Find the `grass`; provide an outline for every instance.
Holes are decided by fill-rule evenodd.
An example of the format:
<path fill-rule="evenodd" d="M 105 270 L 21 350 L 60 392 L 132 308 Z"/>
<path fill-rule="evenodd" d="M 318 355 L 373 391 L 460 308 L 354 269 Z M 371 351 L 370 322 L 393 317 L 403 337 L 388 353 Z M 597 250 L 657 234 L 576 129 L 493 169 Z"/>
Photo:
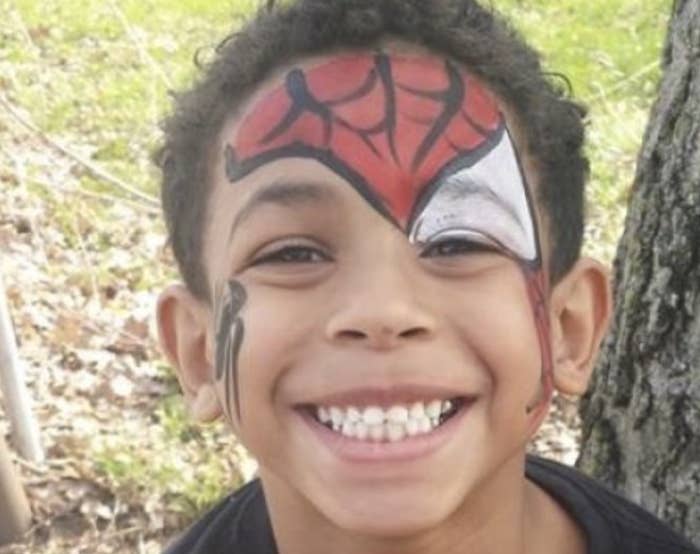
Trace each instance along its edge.
<path fill-rule="evenodd" d="M 254 0 L 210 2 L 191 0 L 0 0 L 5 25 L 0 32 L 0 90 L 47 134 L 141 190 L 156 197 L 158 182 L 147 157 L 159 138 L 157 123 L 170 107 L 169 90 L 185 87 L 195 75 L 193 56 L 198 50 L 206 60 L 219 40 L 257 4 Z M 589 152 L 593 168 L 589 194 L 589 225 L 586 250 L 610 261 L 625 212 L 625 200 L 633 177 L 634 163 L 659 77 L 658 62 L 671 0 L 561 0 L 493 0 L 493 7 L 502 11 L 543 54 L 546 68 L 569 76 L 575 95 L 590 106 Z M 124 492 L 158 490 L 189 518 L 217 499 L 230 479 L 230 468 L 214 455 L 197 454 L 198 467 L 185 469 L 183 452 L 216 446 L 214 434 L 188 424 L 179 396 L 163 398 L 154 416 L 158 427 L 147 435 L 148 440 L 134 443 L 128 434 L 113 436 L 95 446 L 92 454 L 96 470 L 116 489 Z M 27 170 L 27 183 L 45 197 L 53 214 L 52 224 L 65 236 L 65 247 L 103 249 L 112 248 L 113 239 L 94 223 L 111 216 L 103 204 L 83 200 L 67 204 L 40 181 L 48 168 L 40 165 Z M 169 275 L 136 260 L 124 270 L 130 287 L 146 290 L 160 286 Z M 58 190 L 73 178 L 74 185 L 96 193 L 124 197 L 124 192 L 86 175 L 70 175 L 54 184 Z M 97 279 L 97 286 L 110 282 L 116 270 L 107 263 L 84 280 Z"/>
<path fill-rule="evenodd" d="M 221 496 L 222 492 L 238 485 L 241 481 L 233 466 L 238 454 L 232 452 L 228 459 L 218 456 L 221 446 L 216 443 L 216 434 L 210 429 L 192 424 L 185 412 L 179 393 L 164 397 L 153 417 L 153 425 L 140 440 L 125 441 L 125 437 L 104 437 L 94 445 L 92 455 L 96 471 L 103 476 L 111 490 L 118 491 L 126 498 L 163 499 L 167 502 L 169 514 L 180 514 L 183 524 L 208 507 Z M 194 457 L 201 463 L 192 464 Z"/>
<path fill-rule="evenodd" d="M 570 81 L 575 96 L 589 106 L 588 151 L 592 166 L 588 197 L 588 224 L 585 251 L 608 262 L 612 260 L 624 217 L 626 201 L 633 178 L 634 166 L 660 75 L 660 56 L 672 0 L 649 0 L 641 4 L 634 0 L 594 0 L 587 2 L 572 0 L 537 0 L 525 2 L 521 0 L 494 0 L 493 5 L 505 12 L 511 21 L 544 55 L 544 65 L 548 70 L 564 73 Z"/>
<path fill-rule="evenodd" d="M 41 128 L 107 167 L 113 174 L 156 196 L 158 183 L 146 155 L 158 141 L 157 121 L 169 110 L 169 90 L 183 88 L 194 76 L 193 54 L 198 51 L 206 60 L 215 46 L 258 3 L 254 0 L 202 3 L 193 0 L 105 1 L 68 0 L 40 2 L 17 0 L 4 10 L 15 32 L 4 53 L 12 68 L 5 78 L 11 97 L 28 109 Z M 493 4 L 543 53 L 547 69 L 564 73 L 570 80 L 575 94 L 591 107 L 589 151 L 592 162 L 588 251 L 609 261 L 612 256 L 636 156 L 659 75 L 658 59 L 671 0 L 647 0 L 641 8 L 637 0 L 551 1 L 493 0 Z M 46 70 L 36 75 L 37 62 Z"/>

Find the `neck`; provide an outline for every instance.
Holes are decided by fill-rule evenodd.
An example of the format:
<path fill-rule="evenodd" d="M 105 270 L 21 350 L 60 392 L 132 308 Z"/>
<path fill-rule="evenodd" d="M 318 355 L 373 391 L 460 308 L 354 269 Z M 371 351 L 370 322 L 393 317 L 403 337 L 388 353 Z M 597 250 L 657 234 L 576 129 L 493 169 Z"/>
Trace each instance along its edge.
<path fill-rule="evenodd" d="M 360 531 L 340 528 L 322 514 L 303 496 L 263 468 L 260 472 L 276 540 L 280 554 L 327 554 L 330 544 L 334 554 L 353 554 L 360 552 L 367 554 L 445 554 L 469 552 L 477 554 L 523 554 L 534 546 L 533 538 L 539 535 L 531 528 L 543 520 L 538 514 L 541 502 L 535 487 L 524 480 L 524 459 L 516 457 L 499 468 L 487 481 L 471 491 L 448 517 L 433 527 L 387 536 L 364 534 Z M 549 550 L 538 544 L 538 553 Z"/>

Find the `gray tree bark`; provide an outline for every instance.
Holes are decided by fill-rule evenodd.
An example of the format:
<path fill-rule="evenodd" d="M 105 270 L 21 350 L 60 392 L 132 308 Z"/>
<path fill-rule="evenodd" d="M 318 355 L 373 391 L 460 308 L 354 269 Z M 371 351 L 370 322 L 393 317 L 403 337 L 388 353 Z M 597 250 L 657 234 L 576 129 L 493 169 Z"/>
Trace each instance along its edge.
<path fill-rule="evenodd" d="M 644 138 L 623 235 L 619 244 L 614 267 L 616 311 L 611 329 L 603 348 L 592 386 L 581 405 L 583 428 L 582 453 L 577 465 L 585 472 L 606 483 L 654 513 L 700 545 L 700 0 L 675 0 L 663 57 L 663 78 Z"/>

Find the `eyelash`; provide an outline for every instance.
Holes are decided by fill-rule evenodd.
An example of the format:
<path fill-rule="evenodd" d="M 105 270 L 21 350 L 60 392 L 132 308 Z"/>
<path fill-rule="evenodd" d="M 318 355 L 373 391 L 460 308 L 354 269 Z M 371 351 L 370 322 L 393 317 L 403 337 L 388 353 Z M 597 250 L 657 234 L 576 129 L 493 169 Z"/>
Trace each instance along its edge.
<path fill-rule="evenodd" d="M 332 261 L 329 255 L 318 248 L 305 245 L 294 244 L 283 246 L 272 251 L 261 255 L 253 259 L 250 264 L 251 267 L 266 264 L 294 264 L 317 263 Z M 419 255 L 424 258 L 439 257 L 451 257 L 477 253 L 495 252 L 496 248 L 491 245 L 476 241 L 462 238 L 451 238 L 436 241 L 427 245 Z"/>
<path fill-rule="evenodd" d="M 286 264 L 317 263 L 330 261 L 330 257 L 319 249 L 310 246 L 302 245 L 286 245 L 272 251 L 264 254 L 252 260 L 249 266 L 255 266 L 265 264 Z M 300 254 L 305 254 L 302 259 L 300 259 Z M 310 259 L 315 256 L 316 259 Z"/>
<path fill-rule="evenodd" d="M 472 240 L 461 238 L 451 238 L 440 240 L 427 244 L 419 256 L 426 258 L 441 256 L 450 257 L 470 254 L 475 253 L 489 253 L 496 252 L 496 248 L 492 245 Z M 442 248 L 443 252 L 432 253 Z M 446 253 L 443 249 L 447 249 Z"/>

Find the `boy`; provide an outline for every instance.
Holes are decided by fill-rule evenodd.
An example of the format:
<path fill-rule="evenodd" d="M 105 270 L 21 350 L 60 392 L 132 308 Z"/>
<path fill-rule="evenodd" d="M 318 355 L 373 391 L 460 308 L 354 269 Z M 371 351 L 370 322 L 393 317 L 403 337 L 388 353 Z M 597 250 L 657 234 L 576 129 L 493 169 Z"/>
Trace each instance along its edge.
<path fill-rule="evenodd" d="M 259 478 L 216 506 L 170 548 L 169 553 L 472 553 L 694 552 L 693 548 L 649 515 L 565 467 L 525 456 L 525 445 L 545 416 L 554 387 L 567 394 L 582 394 L 611 309 L 607 274 L 595 261 L 579 258 L 586 159 L 582 156 L 583 110 L 544 79 L 536 55 L 502 21 L 470 0 L 301 0 L 262 14 L 223 44 L 199 84 L 179 98 L 176 113 L 166 124 L 162 156 L 163 200 L 171 240 L 185 283 L 168 288 L 159 299 L 160 338 L 195 417 L 206 422 L 222 416 L 259 463 Z"/>

